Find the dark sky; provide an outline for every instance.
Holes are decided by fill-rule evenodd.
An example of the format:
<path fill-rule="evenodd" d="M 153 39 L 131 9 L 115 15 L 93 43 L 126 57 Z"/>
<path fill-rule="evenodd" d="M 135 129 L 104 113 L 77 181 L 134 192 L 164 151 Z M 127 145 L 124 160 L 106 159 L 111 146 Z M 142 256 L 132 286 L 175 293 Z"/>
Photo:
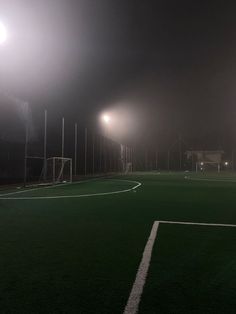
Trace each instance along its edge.
<path fill-rule="evenodd" d="M 21 98 L 29 101 L 34 114 L 47 107 L 51 115 L 60 116 L 65 114 L 67 121 L 90 125 L 96 121 L 99 113 L 103 110 L 112 110 L 118 108 L 128 109 L 135 123 L 131 123 L 127 138 L 153 143 L 157 141 L 163 142 L 167 138 L 175 137 L 180 133 L 192 144 L 196 142 L 200 146 L 217 148 L 232 143 L 236 135 L 235 79 L 236 75 L 236 30 L 235 7 L 227 1 L 163 1 L 65 0 L 1 0 L 0 5 L 0 18 L 10 29 L 10 42 L 0 49 L 0 83 L 3 90 L 8 90 Z"/>

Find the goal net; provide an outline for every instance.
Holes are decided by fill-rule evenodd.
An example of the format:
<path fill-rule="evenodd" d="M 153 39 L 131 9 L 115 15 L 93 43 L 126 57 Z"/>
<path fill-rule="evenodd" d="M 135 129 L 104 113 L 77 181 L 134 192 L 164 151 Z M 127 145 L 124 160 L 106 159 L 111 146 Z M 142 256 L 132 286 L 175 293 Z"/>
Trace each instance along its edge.
<path fill-rule="evenodd" d="M 125 162 L 124 169 L 124 173 L 127 174 L 132 172 L 132 163 L 131 162 L 127 162 L 126 164 Z"/>
<path fill-rule="evenodd" d="M 220 170 L 220 163 L 216 162 L 208 162 L 204 161 L 206 162 L 197 162 L 196 165 L 196 172 L 220 172 L 221 168 Z"/>
<path fill-rule="evenodd" d="M 220 172 L 222 163 L 222 160 L 224 152 L 222 151 L 187 151 L 187 158 L 192 161 L 192 169 L 194 169 L 194 163 L 196 172 L 205 172 L 207 171 Z"/>
<path fill-rule="evenodd" d="M 72 159 L 70 158 L 56 157 L 52 157 L 47 159 L 46 165 L 46 169 L 44 169 L 44 170 L 46 174 L 46 178 L 47 182 L 51 182 L 53 184 L 63 183 L 68 182 L 72 182 Z"/>
<path fill-rule="evenodd" d="M 132 149 L 129 147 L 121 144 L 120 147 L 120 155 L 122 171 L 125 174 L 127 174 L 133 171 L 132 158 Z"/>

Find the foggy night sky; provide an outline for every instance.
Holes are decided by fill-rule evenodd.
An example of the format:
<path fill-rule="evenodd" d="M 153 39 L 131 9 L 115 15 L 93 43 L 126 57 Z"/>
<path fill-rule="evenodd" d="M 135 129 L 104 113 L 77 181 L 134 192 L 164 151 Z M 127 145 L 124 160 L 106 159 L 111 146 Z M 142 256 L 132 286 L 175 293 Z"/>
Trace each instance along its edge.
<path fill-rule="evenodd" d="M 128 109 L 135 122 L 126 139 L 134 137 L 136 141 L 141 139 L 151 143 L 164 140 L 166 136 L 177 136 L 180 132 L 184 138 L 195 139 L 202 141 L 211 148 L 216 148 L 235 142 L 236 132 L 236 27 L 234 7 L 222 1 L 218 4 L 213 1 L 163 1 L 65 0 L 1 0 L 0 5 L 0 18 L 9 28 L 10 36 L 9 41 L 4 47 L 0 47 L 0 87 L 30 102 L 36 125 L 38 112 L 48 108 L 51 115 L 59 118 L 64 114 L 69 124 L 76 122 L 86 125 L 94 124 L 101 110 L 108 110 L 119 107 Z M 1 113 L 0 122 L 8 119 L 10 115 L 6 109 L 6 99 L 0 95 Z M 1 123 L 0 131 L 3 132 L 4 124 Z"/>

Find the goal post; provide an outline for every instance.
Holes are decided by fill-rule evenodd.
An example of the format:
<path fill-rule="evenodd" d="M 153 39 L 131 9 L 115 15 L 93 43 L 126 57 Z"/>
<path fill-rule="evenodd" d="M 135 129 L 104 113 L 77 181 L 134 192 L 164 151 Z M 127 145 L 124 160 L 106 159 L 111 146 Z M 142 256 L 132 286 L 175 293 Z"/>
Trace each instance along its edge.
<path fill-rule="evenodd" d="M 63 183 L 67 182 L 71 183 L 72 181 L 72 160 L 71 158 L 57 157 L 52 157 L 47 159 L 45 172 L 46 170 L 46 177 L 47 181 L 52 183 L 53 184 Z"/>

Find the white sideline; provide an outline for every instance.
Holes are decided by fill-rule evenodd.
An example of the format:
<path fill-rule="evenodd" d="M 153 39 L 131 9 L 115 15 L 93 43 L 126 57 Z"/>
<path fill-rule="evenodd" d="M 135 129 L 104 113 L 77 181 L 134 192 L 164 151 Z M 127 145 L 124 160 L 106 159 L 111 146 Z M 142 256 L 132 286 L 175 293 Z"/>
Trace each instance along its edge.
<path fill-rule="evenodd" d="M 152 252 L 153 246 L 156 238 L 157 232 L 159 226 L 159 222 L 155 221 L 152 228 L 149 238 L 147 242 L 144 250 L 142 259 L 140 264 L 138 270 L 128 301 L 124 311 L 124 314 L 135 314 L 137 313 L 139 304 L 145 283 L 150 263 Z"/>
<path fill-rule="evenodd" d="M 207 226 L 218 227 L 236 227 L 236 224 L 231 224 L 209 223 L 191 222 L 173 221 L 169 221 L 161 220 L 159 221 L 154 221 L 154 223 L 148 240 L 144 249 L 143 256 L 138 269 L 135 280 L 130 293 L 128 301 L 123 314 L 137 314 L 139 305 L 146 280 L 149 267 L 152 255 L 153 246 L 155 242 L 158 228 L 160 224 L 168 224 L 191 225 Z"/>
<path fill-rule="evenodd" d="M 10 194 L 4 194 L 0 195 L 0 200 L 32 200 L 49 199 L 53 199 L 72 198 L 80 198 L 84 197 L 101 196 L 116 194 L 124 193 L 135 190 L 136 189 L 142 185 L 140 182 L 136 181 L 117 179 L 110 179 L 108 180 L 118 181 L 122 181 L 126 182 L 135 183 L 136 185 L 128 189 L 115 191 L 98 193 L 86 194 L 72 195 L 68 195 L 48 196 L 42 196 L 22 197 L 4 197 L 8 195 Z M 32 189 L 28 190 L 20 191 L 12 192 L 11 196 L 13 194 L 14 194 L 37 190 L 38 189 Z M 82 181 L 80 182 L 84 182 L 86 181 Z"/>

